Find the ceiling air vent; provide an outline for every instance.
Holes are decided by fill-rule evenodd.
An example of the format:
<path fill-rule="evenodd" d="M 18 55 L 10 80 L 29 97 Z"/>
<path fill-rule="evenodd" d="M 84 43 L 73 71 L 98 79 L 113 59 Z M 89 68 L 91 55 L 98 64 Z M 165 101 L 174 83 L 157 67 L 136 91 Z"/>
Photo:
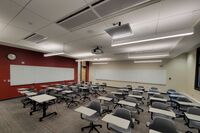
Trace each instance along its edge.
<path fill-rule="evenodd" d="M 35 33 L 32 34 L 24 38 L 24 40 L 31 42 L 38 43 L 39 43 L 47 39 L 48 37 Z"/>
<path fill-rule="evenodd" d="M 94 20 L 97 20 L 98 18 L 98 16 L 91 10 L 89 6 L 88 6 L 84 8 L 64 18 L 58 21 L 57 20 L 57 24 L 58 24 L 64 28 L 68 30 L 70 30 L 83 24 L 85 24 Z"/>
<path fill-rule="evenodd" d="M 148 5 L 159 1 L 160 0 L 106 0 L 108 1 L 104 1 L 97 4 L 93 5 L 94 10 L 102 17 L 103 17 L 114 14 L 115 13 L 117 13 L 123 10 L 133 7 L 140 6 L 146 4 Z"/>

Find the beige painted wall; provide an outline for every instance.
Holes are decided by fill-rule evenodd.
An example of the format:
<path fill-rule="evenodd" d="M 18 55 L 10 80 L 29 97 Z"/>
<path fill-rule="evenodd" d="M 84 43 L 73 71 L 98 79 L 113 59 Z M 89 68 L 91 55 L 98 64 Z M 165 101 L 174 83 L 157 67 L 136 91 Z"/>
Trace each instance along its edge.
<path fill-rule="evenodd" d="M 134 64 L 133 61 L 129 61 L 111 62 L 105 65 L 96 65 L 90 64 L 90 70 L 89 74 L 90 81 L 95 82 L 93 83 L 98 82 L 100 83 L 105 82 L 110 86 L 117 87 L 123 87 L 129 84 L 133 86 L 133 87 L 137 87 L 138 85 L 142 85 L 146 87 L 147 88 L 154 86 L 159 88 L 160 90 L 165 91 L 170 88 L 173 88 L 190 96 L 198 100 L 200 100 L 200 91 L 196 91 L 194 88 L 195 73 L 196 59 L 196 49 L 187 54 L 183 54 L 177 57 L 166 62 L 164 62 L 164 66 L 160 68 L 160 64 Z M 104 67 L 109 68 L 132 69 L 136 69 L 140 68 L 141 69 L 163 69 L 167 70 L 167 81 L 166 85 L 160 85 L 141 83 L 125 82 L 117 81 L 99 80 L 95 80 L 94 77 L 94 73 L 95 69 L 100 69 Z M 173 79 L 169 80 L 169 78 L 170 77 Z"/>

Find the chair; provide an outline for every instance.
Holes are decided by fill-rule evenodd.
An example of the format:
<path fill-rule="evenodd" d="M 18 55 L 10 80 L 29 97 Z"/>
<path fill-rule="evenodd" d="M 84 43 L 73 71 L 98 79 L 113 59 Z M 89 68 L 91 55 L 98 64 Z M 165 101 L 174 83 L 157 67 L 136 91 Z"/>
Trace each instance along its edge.
<path fill-rule="evenodd" d="M 140 111 L 139 110 L 141 110 L 143 112 L 144 110 L 142 108 L 139 107 L 140 104 L 140 102 L 135 98 L 134 97 L 128 97 L 125 100 L 129 102 L 132 102 L 137 104 L 135 108 L 131 107 L 131 110 L 129 110 L 134 113 L 136 110 L 138 114 L 140 114 Z M 126 106 L 126 108 L 129 108 L 130 109 L 129 105 L 128 107 Z M 137 109 L 135 110 L 135 109 Z M 132 110 L 132 111 L 131 110 Z"/>
<path fill-rule="evenodd" d="M 112 100 L 110 101 L 104 101 L 104 103 L 100 105 L 103 106 L 101 107 L 106 109 L 103 109 L 103 112 L 102 115 L 103 113 L 112 112 L 111 108 L 110 110 L 110 106 L 113 106 L 114 102 L 115 104 L 116 98 L 113 94 L 109 93 L 110 94 L 105 95 L 105 97 L 112 98 Z"/>
<path fill-rule="evenodd" d="M 160 94 L 154 94 L 153 97 L 158 98 L 164 98 L 164 96 Z"/>
<path fill-rule="evenodd" d="M 100 85 L 100 89 L 101 93 L 106 93 L 108 92 L 104 89 L 107 87 L 107 83 L 102 83 L 102 85 Z"/>
<path fill-rule="evenodd" d="M 194 128 L 198 130 L 198 133 L 200 133 L 200 121 L 197 121 L 185 119 L 186 120 L 186 124 L 187 124 L 189 128 Z M 187 113 L 191 114 L 198 115 L 200 116 L 200 108 L 192 107 L 191 107 L 187 109 Z"/>
<path fill-rule="evenodd" d="M 132 85 L 127 85 L 126 87 L 130 92 L 132 89 Z"/>
<path fill-rule="evenodd" d="M 152 105 L 153 109 L 154 108 L 165 110 L 170 111 L 170 106 L 168 104 L 160 102 L 153 102 Z M 159 114 L 155 114 L 157 115 L 154 115 L 154 117 L 157 116 L 167 117 L 168 118 L 166 115 Z M 151 113 L 151 119 L 153 119 L 153 113 Z"/>
<path fill-rule="evenodd" d="M 125 133 L 131 133 L 131 127 L 134 128 L 134 119 L 132 119 L 131 114 L 129 110 L 122 108 L 120 108 L 116 110 L 113 114 L 115 116 L 125 119 L 130 121 L 130 125 L 129 125 L 128 129 L 124 129 L 119 127 L 112 124 L 109 124 L 108 122 L 107 127 L 108 129 L 114 131 L 114 132 Z"/>
<path fill-rule="evenodd" d="M 62 93 L 60 92 L 55 91 L 57 90 L 50 90 L 46 93 L 49 95 L 55 96 L 57 98 L 56 101 L 58 103 L 60 103 L 62 101 L 63 97 Z"/>
<path fill-rule="evenodd" d="M 98 127 L 102 128 L 102 125 L 97 125 L 93 123 L 97 121 L 98 121 L 99 117 L 100 119 L 101 113 L 101 107 L 100 103 L 96 101 L 92 101 L 87 107 L 89 108 L 97 111 L 94 115 L 90 116 L 82 115 L 81 113 L 81 118 L 90 122 L 90 125 L 85 127 L 83 127 L 82 126 L 81 131 L 84 131 L 84 129 L 90 128 L 89 133 L 94 130 L 99 133 L 100 133 L 97 129 L 96 127 Z"/>
<path fill-rule="evenodd" d="M 74 87 L 71 86 L 69 87 L 76 95 L 77 96 L 81 97 L 80 93 L 79 95 L 80 92 L 78 86 L 74 86 Z"/>
<path fill-rule="evenodd" d="M 155 87 L 151 87 L 150 90 L 153 91 L 158 91 L 158 88 Z"/>
<path fill-rule="evenodd" d="M 160 94 L 155 94 L 151 97 L 160 98 L 162 98 L 163 100 L 164 96 Z M 147 105 L 152 105 L 153 102 L 157 102 L 158 101 L 151 100 L 147 102 Z M 159 102 L 161 102 L 160 100 Z M 166 103 L 165 101 L 164 103 Z"/>
<path fill-rule="evenodd" d="M 145 90 L 144 86 L 138 86 L 138 89 L 145 91 Z"/>
<path fill-rule="evenodd" d="M 165 110 L 169 110 L 169 107 L 171 107 L 167 104 L 160 102 L 154 102 L 152 105 L 153 108 L 156 108 Z"/>
<path fill-rule="evenodd" d="M 81 89 L 81 91 L 82 95 L 83 96 L 79 99 L 85 101 L 87 99 L 90 101 L 91 100 L 89 96 L 90 92 L 90 88 L 88 87 L 85 88 L 87 89 L 82 89 L 81 88 L 80 86 L 79 89 Z"/>
<path fill-rule="evenodd" d="M 149 129 L 150 129 L 163 133 L 178 133 L 178 132 L 175 125 L 173 121 L 169 119 L 161 117 L 156 117 L 152 122 L 151 124 L 150 122 Z"/>
<path fill-rule="evenodd" d="M 42 89 L 38 91 L 38 95 L 45 94 L 46 94 L 46 89 Z"/>
<path fill-rule="evenodd" d="M 79 102 L 80 101 L 74 100 L 76 97 L 77 96 L 75 92 L 69 94 L 65 94 L 64 98 L 65 96 L 65 101 L 68 106 L 69 108 L 71 104 L 72 105 L 78 106 Z"/>
<path fill-rule="evenodd" d="M 188 106 L 182 106 L 175 102 L 174 106 L 175 104 L 175 107 L 174 108 L 179 110 L 182 116 L 183 112 L 186 112 L 188 108 Z M 192 101 L 185 97 L 179 97 L 175 100 L 177 101 L 186 102 L 190 102 L 191 104 Z"/>
<path fill-rule="evenodd" d="M 95 85 L 97 86 L 90 86 L 90 90 L 91 90 L 93 95 L 95 95 L 95 97 L 99 96 L 101 95 L 97 92 L 101 91 L 98 89 L 100 89 L 99 85 Z"/>
<path fill-rule="evenodd" d="M 176 90 L 172 89 L 168 89 L 167 92 L 168 95 L 175 93 L 176 93 Z"/>
<path fill-rule="evenodd" d="M 142 93 L 135 91 L 130 92 L 134 95 L 138 95 L 141 96 L 142 94 Z"/>

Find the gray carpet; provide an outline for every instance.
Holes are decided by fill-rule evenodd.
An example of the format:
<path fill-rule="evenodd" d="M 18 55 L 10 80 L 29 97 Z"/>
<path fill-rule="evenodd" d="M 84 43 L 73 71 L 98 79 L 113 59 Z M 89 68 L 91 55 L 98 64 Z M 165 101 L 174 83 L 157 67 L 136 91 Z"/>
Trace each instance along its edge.
<path fill-rule="evenodd" d="M 51 106 L 50 106 L 48 110 L 50 112 L 55 111 L 59 114 L 57 116 L 53 116 L 46 118 L 41 122 L 39 122 L 38 118 L 42 116 L 42 112 L 35 112 L 31 117 L 29 114 L 30 110 L 30 106 L 25 107 L 24 109 L 20 101 L 23 98 L 18 98 L 16 99 L 8 100 L 0 102 L 0 133 L 81 133 L 81 127 L 86 126 L 90 123 L 85 121 L 80 118 L 80 114 L 74 111 L 75 107 L 67 108 L 66 104 L 64 102 L 62 103 L 55 104 Z M 141 106 L 141 107 L 146 110 L 136 117 L 140 120 L 140 124 L 135 124 L 135 126 L 132 130 L 133 133 L 148 133 L 148 129 L 146 126 L 146 122 L 150 121 L 150 113 L 148 113 L 148 107 L 146 106 L 146 102 L 145 100 L 145 105 Z M 184 124 L 184 122 L 182 118 L 176 118 L 175 120 L 177 128 L 183 133 L 188 130 L 192 131 L 193 133 L 197 133 L 197 130 L 192 130 L 188 128 Z M 106 123 L 100 120 L 100 121 L 96 122 L 99 123 L 103 125 L 103 127 L 98 130 L 102 133 L 108 133 L 112 132 L 106 129 Z M 87 133 L 89 131 L 85 129 L 83 133 Z M 88 103 L 81 103 L 81 105 L 85 105 Z M 95 100 L 95 97 L 93 97 L 93 100 Z M 111 88 L 109 88 L 110 92 Z"/>

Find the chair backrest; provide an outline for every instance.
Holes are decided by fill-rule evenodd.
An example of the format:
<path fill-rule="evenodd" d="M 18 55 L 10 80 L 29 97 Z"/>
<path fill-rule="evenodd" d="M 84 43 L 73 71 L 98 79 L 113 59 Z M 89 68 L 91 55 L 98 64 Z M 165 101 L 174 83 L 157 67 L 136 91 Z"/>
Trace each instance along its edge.
<path fill-rule="evenodd" d="M 138 88 L 144 88 L 144 86 L 138 86 Z"/>
<path fill-rule="evenodd" d="M 169 108 L 170 106 L 164 103 L 160 102 L 153 102 L 152 105 L 153 108 L 156 108 L 165 110 L 169 110 Z"/>
<path fill-rule="evenodd" d="M 125 87 L 130 88 L 132 89 L 132 85 L 128 85 Z"/>
<path fill-rule="evenodd" d="M 158 88 L 154 87 L 149 88 L 152 90 L 158 90 Z"/>
<path fill-rule="evenodd" d="M 102 85 L 107 86 L 107 83 L 102 83 Z"/>
<path fill-rule="evenodd" d="M 132 97 L 128 97 L 127 96 L 126 101 L 136 103 L 138 103 L 138 100 L 136 98 Z"/>
<path fill-rule="evenodd" d="M 88 108 L 92 109 L 97 111 L 97 113 L 101 114 L 101 107 L 100 102 L 97 101 L 93 101 L 89 103 L 91 104 L 88 105 Z"/>
<path fill-rule="evenodd" d="M 196 115 L 200 115 L 200 108 L 195 107 L 191 107 L 187 109 L 187 113 L 193 114 Z"/>
<path fill-rule="evenodd" d="M 192 102 L 192 101 L 185 97 L 179 97 L 178 96 L 177 101 L 188 102 Z"/>
<path fill-rule="evenodd" d="M 159 92 L 158 89 L 159 88 L 152 87 L 148 90 L 151 92 Z"/>
<path fill-rule="evenodd" d="M 160 117 L 155 117 L 153 121 L 149 126 L 149 128 L 163 133 L 178 133 L 178 131 L 176 129 L 175 125 L 173 121 L 169 119 Z"/>
<path fill-rule="evenodd" d="M 118 108 L 113 115 L 124 119 L 129 120 L 131 125 L 133 124 L 133 123 L 130 111 L 126 109 L 122 108 Z"/>
<path fill-rule="evenodd" d="M 46 92 L 46 90 L 44 89 L 40 89 L 42 90 L 39 90 L 38 94 L 45 94 Z"/>
<path fill-rule="evenodd" d="M 164 96 L 160 94 L 154 94 L 153 97 L 160 98 L 164 98 Z"/>
<path fill-rule="evenodd" d="M 134 95 L 142 95 L 142 93 L 134 91 L 131 93 Z"/>
<path fill-rule="evenodd" d="M 176 90 L 172 89 L 168 89 L 167 92 L 167 94 L 171 94 L 176 92 Z"/>

